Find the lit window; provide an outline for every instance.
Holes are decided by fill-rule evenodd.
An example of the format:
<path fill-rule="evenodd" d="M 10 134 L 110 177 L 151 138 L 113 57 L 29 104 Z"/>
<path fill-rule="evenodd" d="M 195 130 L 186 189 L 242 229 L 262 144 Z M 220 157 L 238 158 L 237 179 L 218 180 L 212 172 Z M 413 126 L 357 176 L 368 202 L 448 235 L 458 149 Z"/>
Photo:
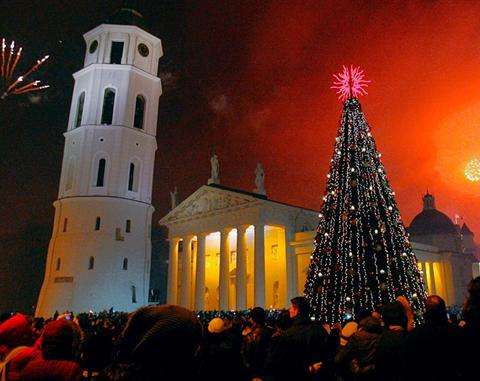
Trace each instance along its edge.
<path fill-rule="evenodd" d="M 95 228 L 96 231 L 100 230 L 101 223 L 101 219 L 100 217 L 96 217 Z"/>
<path fill-rule="evenodd" d="M 82 122 L 83 111 L 85 98 L 85 92 L 82 92 L 80 95 L 79 99 L 78 99 L 76 116 L 75 123 L 75 127 L 77 127 L 81 126 Z"/>
<path fill-rule="evenodd" d="M 110 62 L 112 64 L 121 64 L 123 53 L 124 46 L 124 42 L 116 41 L 112 41 L 111 49 Z"/>
<path fill-rule="evenodd" d="M 103 187 L 104 185 L 104 178 L 105 174 L 106 160 L 105 158 L 101 158 L 99 161 L 97 175 L 96 186 L 99 187 Z"/>
<path fill-rule="evenodd" d="M 111 125 L 113 120 L 113 115 L 115 99 L 115 90 L 111 88 L 107 88 L 106 90 L 105 88 L 103 103 L 101 119 L 101 124 L 104 124 Z"/>
<path fill-rule="evenodd" d="M 92 255 L 89 259 L 88 268 L 88 270 L 92 270 L 94 267 L 94 258 Z"/>
<path fill-rule="evenodd" d="M 139 95 L 136 98 L 135 108 L 134 121 L 134 127 L 137 128 L 142 129 L 143 127 L 144 116 L 145 106 L 145 100 L 143 96 Z"/>
<path fill-rule="evenodd" d="M 122 265 L 123 270 L 127 270 L 128 268 L 128 258 L 124 258 L 123 261 L 123 267 Z"/>
<path fill-rule="evenodd" d="M 132 220 L 128 219 L 126 221 L 126 227 L 125 229 L 126 233 L 130 233 L 131 231 L 131 221 Z"/>

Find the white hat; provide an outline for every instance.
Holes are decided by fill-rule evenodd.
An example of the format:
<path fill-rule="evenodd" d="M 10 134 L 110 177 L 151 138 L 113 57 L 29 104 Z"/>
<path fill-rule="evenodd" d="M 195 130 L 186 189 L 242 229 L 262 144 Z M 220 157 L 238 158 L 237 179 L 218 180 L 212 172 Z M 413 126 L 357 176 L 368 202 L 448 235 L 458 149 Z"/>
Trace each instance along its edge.
<path fill-rule="evenodd" d="M 208 331 L 211 333 L 220 333 L 224 331 L 226 327 L 224 320 L 218 317 L 215 317 L 209 322 L 208 327 Z"/>

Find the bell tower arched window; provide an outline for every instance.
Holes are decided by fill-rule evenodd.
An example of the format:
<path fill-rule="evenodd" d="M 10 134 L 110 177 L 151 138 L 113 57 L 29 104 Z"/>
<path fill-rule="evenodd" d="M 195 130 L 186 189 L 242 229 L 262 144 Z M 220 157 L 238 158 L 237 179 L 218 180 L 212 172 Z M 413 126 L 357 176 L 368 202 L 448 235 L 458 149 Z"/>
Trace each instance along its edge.
<path fill-rule="evenodd" d="M 65 187 L 65 191 L 67 191 L 71 190 L 73 186 L 73 182 L 75 169 L 75 163 L 74 158 L 70 158 L 67 169 L 67 174 Z"/>
<path fill-rule="evenodd" d="M 96 187 L 103 187 L 104 185 L 104 181 L 106 165 L 106 160 L 105 158 L 101 158 L 99 161 L 97 175 L 96 183 Z"/>
<path fill-rule="evenodd" d="M 115 99 L 115 90 L 111 88 L 106 88 L 104 94 L 103 104 L 102 111 L 101 120 L 101 124 L 104 124 L 111 125 L 113 120 L 113 116 Z"/>
<path fill-rule="evenodd" d="M 77 127 L 81 126 L 82 122 L 83 111 L 84 107 L 85 96 L 85 92 L 82 92 L 79 97 L 78 99 L 77 106 L 75 122 L 75 127 Z"/>
<path fill-rule="evenodd" d="M 132 163 L 130 163 L 129 171 L 128 184 L 128 190 L 130 191 L 134 191 L 135 169 L 135 165 Z"/>
<path fill-rule="evenodd" d="M 88 268 L 88 270 L 92 270 L 94 267 L 94 258 L 92 255 L 89 259 Z"/>
<path fill-rule="evenodd" d="M 135 109 L 134 120 L 134 124 L 132 125 L 136 128 L 143 129 L 145 106 L 145 100 L 143 96 L 139 94 L 136 98 Z"/>

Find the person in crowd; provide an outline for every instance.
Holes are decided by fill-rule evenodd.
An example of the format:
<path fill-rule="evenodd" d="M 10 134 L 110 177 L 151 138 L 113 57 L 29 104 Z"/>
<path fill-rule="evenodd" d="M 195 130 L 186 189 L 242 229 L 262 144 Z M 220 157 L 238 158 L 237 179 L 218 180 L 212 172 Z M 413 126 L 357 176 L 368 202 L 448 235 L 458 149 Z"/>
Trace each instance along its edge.
<path fill-rule="evenodd" d="M 202 334 L 202 327 L 194 314 L 189 310 L 178 306 L 168 305 L 155 306 L 151 305 L 140 308 L 131 314 L 119 340 L 118 351 L 112 364 L 99 376 L 99 380 L 121 381 L 140 380 L 144 381 L 163 380 L 186 380 L 195 379 L 194 356 L 199 347 Z"/>
<path fill-rule="evenodd" d="M 335 358 L 335 362 L 337 366 L 338 373 L 341 374 L 343 379 L 348 380 L 370 380 L 374 378 L 375 372 L 375 362 L 376 350 L 379 339 L 382 332 L 382 322 L 376 317 L 370 316 L 363 319 L 359 322 L 357 331 L 353 333 L 345 347 L 339 350 Z"/>
<path fill-rule="evenodd" d="M 0 324 L 0 380 L 8 380 L 15 379 L 19 367 L 23 367 L 28 361 L 29 357 L 33 351 L 30 347 L 34 342 L 34 338 L 31 325 L 31 321 L 24 315 L 20 314 L 15 314 Z M 13 361 L 17 361 L 16 365 Z"/>
<path fill-rule="evenodd" d="M 288 311 L 284 310 L 285 311 L 281 311 L 275 321 L 274 328 L 271 339 L 273 339 L 278 336 L 279 336 L 284 332 L 291 327 L 292 323 L 292 320 Z"/>
<path fill-rule="evenodd" d="M 0 324 L 0 361 L 5 361 L 8 355 L 12 356 L 11 352 L 13 351 L 17 352 L 19 347 L 26 347 L 32 345 L 34 340 L 32 331 L 31 322 L 24 314 L 15 314 Z"/>
<path fill-rule="evenodd" d="M 82 377 L 82 373 L 79 361 L 79 353 L 81 333 L 77 324 L 67 319 L 62 318 L 50 322 L 45 325 L 43 332 L 32 352 L 23 354 L 15 358 L 12 365 L 17 370 L 15 375 L 9 373 L 9 381 L 21 380 L 26 381 L 80 381 Z"/>
<path fill-rule="evenodd" d="M 260 375 L 267 355 L 271 337 L 273 333 L 273 329 L 265 324 L 266 314 L 264 309 L 260 307 L 255 307 L 250 311 L 248 320 L 250 328 L 248 334 L 244 335 L 243 350 L 243 355 L 246 367 L 251 379 Z"/>
<path fill-rule="evenodd" d="M 382 317 L 384 324 L 384 330 L 379 338 L 375 358 L 375 369 L 378 380 L 387 381 L 399 381 L 404 379 L 404 375 L 405 369 L 403 359 L 403 350 L 407 332 L 408 321 L 404 307 L 400 302 L 397 301 L 384 305 L 382 311 Z"/>
<path fill-rule="evenodd" d="M 275 342 L 270 348 L 264 367 L 263 374 L 259 379 L 279 381 L 284 380 L 310 380 L 312 375 L 312 369 L 319 378 L 321 374 L 326 375 L 328 367 L 327 360 L 328 360 L 327 347 L 327 333 L 320 323 L 310 321 L 310 306 L 308 300 L 303 297 L 296 297 L 291 300 L 291 305 L 289 311 L 290 316 L 293 322 L 291 327 L 281 334 Z M 327 379 L 325 375 L 323 379 Z"/>
<path fill-rule="evenodd" d="M 468 289 L 468 295 L 463 312 L 462 337 L 461 356 L 462 360 L 461 364 L 462 372 L 462 376 L 464 380 L 472 380 L 478 378 L 478 351 L 474 349 L 477 348 L 480 342 L 480 277 L 475 277 L 470 283 Z"/>
<path fill-rule="evenodd" d="M 454 326 L 449 323 L 445 303 L 443 299 L 436 295 L 430 295 L 426 301 L 424 319 L 424 323 L 415 328 L 407 337 L 405 348 L 405 362 L 409 368 L 409 372 L 418 379 L 427 381 L 430 380 L 456 380 L 460 375 L 459 363 L 461 359 L 459 356 L 459 349 L 461 345 L 460 338 L 460 329 Z M 430 365 L 437 364 L 433 367 Z"/>
<path fill-rule="evenodd" d="M 227 380 L 245 380 L 245 370 L 243 366 L 238 338 L 239 334 L 238 329 L 227 328 L 223 319 L 217 317 L 212 319 L 208 325 L 208 332 L 205 336 L 198 354 L 198 366 L 199 364 L 198 377 L 202 380 L 210 380 L 214 381 Z"/>

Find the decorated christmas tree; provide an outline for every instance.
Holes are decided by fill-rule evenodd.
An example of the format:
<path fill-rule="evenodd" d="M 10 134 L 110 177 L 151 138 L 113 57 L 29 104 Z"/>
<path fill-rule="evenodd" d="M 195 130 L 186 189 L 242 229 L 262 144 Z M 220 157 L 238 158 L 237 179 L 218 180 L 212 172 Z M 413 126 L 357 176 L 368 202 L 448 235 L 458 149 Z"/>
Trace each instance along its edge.
<path fill-rule="evenodd" d="M 358 96 L 366 94 L 367 82 L 360 68 L 344 67 L 342 73 L 335 75 L 334 87 L 343 103 L 343 110 L 327 181 L 326 191 L 322 208 L 305 288 L 305 293 L 311 302 L 316 319 L 330 323 L 341 322 L 356 316 L 362 310 L 372 310 L 401 296 L 406 296 L 418 318 L 423 311 L 426 294 L 421 273 L 395 200 L 395 194 L 391 188 L 368 124 L 362 111 Z"/>

